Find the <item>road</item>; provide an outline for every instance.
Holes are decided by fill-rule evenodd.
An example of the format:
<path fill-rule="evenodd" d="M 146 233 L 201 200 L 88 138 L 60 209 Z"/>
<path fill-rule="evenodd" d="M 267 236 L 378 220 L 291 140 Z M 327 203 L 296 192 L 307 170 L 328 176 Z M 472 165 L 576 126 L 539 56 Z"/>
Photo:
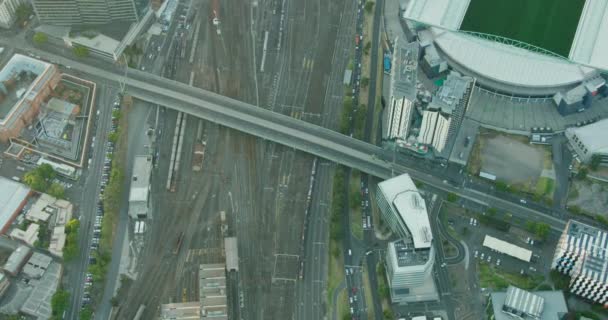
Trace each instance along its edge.
<path fill-rule="evenodd" d="M 79 210 L 80 214 L 80 230 L 79 235 L 80 251 L 78 257 L 70 267 L 67 276 L 69 283 L 73 284 L 72 291 L 70 296 L 71 300 L 67 313 L 67 319 L 75 319 L 79 313 L 84 291 L 84 280 L 89 261 L 90 246 L 93 233 L 92 222 L 96 214 L 99 197 L 101 182 L 101 176 L 105 159 L 107 137 L 111 127 L 111 121 L 112 105 L 117 93 L 113 88 L 107 86 L 100 88 L 97 102 L 95 106 L 100 112 L 96 119 L 95 146 L 92 151 L 91 163 L 84 172 L 84 176 Z M 91 142 L 85 142 L 86 145 Z"/>

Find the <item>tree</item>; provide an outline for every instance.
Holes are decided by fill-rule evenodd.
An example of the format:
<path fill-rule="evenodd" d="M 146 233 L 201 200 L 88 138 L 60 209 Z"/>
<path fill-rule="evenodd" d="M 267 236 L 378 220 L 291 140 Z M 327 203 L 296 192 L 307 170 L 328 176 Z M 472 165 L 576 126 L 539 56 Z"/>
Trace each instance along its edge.
<path fill-rule="evenodd" d="M 581 167 L 576 175 L 576 179 L 577 178 L 581 180 L 582 180 L 586 178 L 588 173 L 588 169 L 586 167 Z"/>
<path fill-rule="evenodd" d="M 115 120 L 119 120 L 121 116 L 121 111 L 117 109 L 116 109 L 112 111 L 112 118 L 117 119 Z"/>
<path fill-rule="evenodd" d="M 376 4 L 372 1 L 367 1 L 365 4 L 365 9 L 367 13 L 372 13 L 373 7 L 374 9 L 374 4 Z"/>
<path fill-rule="evenodd" d="M 89 49 L 85 47 L 81 46 L 76 46 L 72 48 L 74 53 L 77 57 L 82 58 L 87 57 L 89 54 Z"/>
<path fill-rule="evenodd" d="M 536 236 L 541 239 L 544 240 L 546 239 L 550 231 L 550 227 L 548 224 L 544 223 L 537 223 L 536 225 L 535 232 Z"/>
<path fill-rule="evenodd" d="M 119 304 L 119 299 L 115 296 L 111 298 L 110 302 L 113 307 L 117 307 Z"/>
<path fill-rule="evenodd" d="M 369 84 L 369 78 L 367 77 L 363 77 L 361 80 L 361 86 L 364 88 L 368 86 Z"/>
<path fill-rule="evenodd" d="M 33 37 L 33 40 L 35 44 L 39 45 L 47 42 L 48 40 L 48 36 L 45 34 L 41 32 L 36 32 Z"/>
<path fill-rule="evenodd" d="M 371 42 L 367 41 L 369 42 L 366 42 L 364 49 L 365 56 L 366 55 L 368 55 L 371 48 Z"/>
<path fill-rule="evenodd" d="M 82 309 L 81 310 L 79 316 L 80 316 L 79 319 L 82 320 L 88 320 L 92 319 L 93 313 L 93 311 L 90 306 L 87 306 Z"/>
<path fill-rule="evenodd" d="M 383 313 L 384 319 L 389 320 L 394 319 L 394 316 L 392 310 L 388 309 L 384 309 Z"/>
<path fill-rule="evenodd" d="M 33 12 L 32 6 L 28 4 L 22 4 L 17 7 L 17 8 L 15 12 L 17 20 L 20 23 L 27 20 L 32 14 Z"/>
<path fill-rule="evenodd" d="M 52 183 L 46 191 L 46 193 L 56 198 L 60 199 L 64 199 L 65 197 L 65 191 L 64 187 L 57 183 Z"/>
<path fill-rule="evenodd" d="M 602 161 L 602 159 L 600 155 L 596 154 L 594 154 L 591 159 L 589 167 L 592 171 L 596 171 L 601 163 Z"/>
<path fill-rule="evenodd" d="M 25 183 L 33 189 L 39 192 L 46 192 L 51 185 L 53 180 L 56 176 L 54 169 L 48 164 L 43 164 L 25 174 L 23 179 Z"/>
<path fill-rule="evenodd" d="M 351 209 L 354 209 L 358 207 L 356 206 L 359 206 L 361 202 L 361 194 L 359 190 L 353 190 L 355 191 L 351 192 L 350 201 L 350 205 Z"/>
<path fill-rule="evenodd" d="M 65 310 L 66 310 L 69 302 L 69 293 L 65 290 L 61 289 L 57 291 L 56 291 L 51 300 L 52 314 L 53 318 L 61 319 Z"/>
<path fill-rule="evenodd" d="M 450 193 L 447 194 L 447 201 L 453 203 L 459 200 L 459 196 L 455 194 L 450 192 Z"/>
<path fill-rule="evenodd" d="M 112 132 L 108 134 L 108 141 L 113 142 L 111 143 L 116 143 L 118 140 L 118 132 Z"/>

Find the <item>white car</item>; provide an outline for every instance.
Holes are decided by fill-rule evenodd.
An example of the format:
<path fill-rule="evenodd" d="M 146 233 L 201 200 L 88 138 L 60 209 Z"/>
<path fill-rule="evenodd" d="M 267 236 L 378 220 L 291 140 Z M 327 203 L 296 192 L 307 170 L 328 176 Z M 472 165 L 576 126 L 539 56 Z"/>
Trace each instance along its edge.
<path fill-rule="evenodd" d="M 474 254 L 474 257 L 477 258 L 478 257 L 478 253 L 479 253 L 477 249 Z"/>

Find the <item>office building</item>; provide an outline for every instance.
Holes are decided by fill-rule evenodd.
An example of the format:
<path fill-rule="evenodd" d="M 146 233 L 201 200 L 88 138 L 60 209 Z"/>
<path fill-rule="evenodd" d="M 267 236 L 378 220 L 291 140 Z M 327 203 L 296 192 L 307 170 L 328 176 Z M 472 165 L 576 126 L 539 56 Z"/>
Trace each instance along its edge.
<path fill-rule="evenodd" d="M 587 300 L 603 305 L 605 309 L 608 305 L 608 232 L 571 219 L 567 224 L 557 244 L 552 263 L 551 268 L 571 277 L 569 288 L 570 293 L 575 294 Z"/>
<path fill-rule="evenodd" d="M 433 238 L 424 199 L 419 193 L 409 175 L 406 174 L 378 183 L 377 196 L 378 206 L 381 211 L 382 217 L 391 229 L 400 239 L 389 243 L 386 258 L 386 269 L 390 290 L 391 300 L 395 303 L 405 303 L 421 301 L 431 301 L 438 300 L 438 294 L 432 275 L 435 253 L 432 243 Z"/>
<path fill-rule="evenodd" d="M 150 176 L 152 164 L 151 157 L 143 155 L 135 157 L 133 168 L 133 173 L 130 187 L 129 202 L 129 216 L 134 219 L 147 217 L 149 200 Z"/>
<path fill-rule="evenodd" d="M 451 118 L 438 111 L 425 110 L 423 112 L 422 123 L 417 141 L 420 143 L 432 146 L 435 151 L 441 153 L 445 147 L 447 142 L 449 129 L 450 128 Z"/>
<path fill-rule="evenodd" d="M 142 19 L 148 8 L 147 1 L 143 0 L 33 0 L 34 11 L 38 17 L 41 24 L 45 24 L 59 26 L 73 26 L 84 25 L 88 26 L 97 25 L 104 25 L 116 22 L 137 22 Z"/>
<path fill-rule="evenodd" d="M 608 163 L 608 139 L 606 139 L 606 135 L 608 132 L 608 119 L 606 119 L 581 127 L 566 128 L 565 135 L 568 140 L 569 144 L 583 163 L 589 163 L 594 155 L 600 157 L 602 163 Z"/>
<path fill-rule="evenodd" d="M 409 130 L 412 117 L 414 110 L 414 105 L 416 98 L 416 89 L 419 46 L 417 42 L 407 44 L 396 39 L 391 70 L 390 96 L 387 106 L 385 110 L 384 119 L 383 138 L 391 140 L 396 139 L 406 140 Z"/>
<path fill-rule="evenodd" d="M 24 0 L 0 0 L 0 28 L 11 28 L 14 23 L 16 19 L 16 14 L 17 8 L 21 5 L 27 2 Z"/>
<path fill-rule="evenodd" d="M 492 307 L 494 315 L 490 318 L 497 320 L 511 320 L 515 319 L 526 320 L 558 320 L 563 318 L 568 312 L 567 305 L 562 291 L 545 291 L 529 292 L 513 286 L 509 286 L 506 292 L 495 292 L 491 294 Z"/>

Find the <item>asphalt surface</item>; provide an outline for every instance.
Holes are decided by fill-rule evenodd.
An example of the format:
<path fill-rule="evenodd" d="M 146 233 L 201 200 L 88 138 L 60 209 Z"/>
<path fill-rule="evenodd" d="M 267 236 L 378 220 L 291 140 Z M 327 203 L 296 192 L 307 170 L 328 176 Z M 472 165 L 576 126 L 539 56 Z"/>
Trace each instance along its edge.
<path fill-rule="evenodd" d="M 112 88 L 106 86 L 98 89 L 97 101 L 94 107 L 101 112 L 96 118 L 95 145 L 92 151 L 91 163 L 84 172 L 83 177 L 83 181 L 79 213 L 80 211 L 79 254 L 66 276 L 71 286 L 70 303 L 66 313 L 67 319 L 76 319 L 81 308 L 84 290 L 84 281 L 89 262 L 90 246 L 93 234 L 93 221 L 96 214 L 101 182 L 101 176 L 105 160 L 107 136 L 111 128 L 111 116 L 113 103 L 115 100 L 117 92 Z M 90 148 L 91 140 L 86 142 Z"/>

